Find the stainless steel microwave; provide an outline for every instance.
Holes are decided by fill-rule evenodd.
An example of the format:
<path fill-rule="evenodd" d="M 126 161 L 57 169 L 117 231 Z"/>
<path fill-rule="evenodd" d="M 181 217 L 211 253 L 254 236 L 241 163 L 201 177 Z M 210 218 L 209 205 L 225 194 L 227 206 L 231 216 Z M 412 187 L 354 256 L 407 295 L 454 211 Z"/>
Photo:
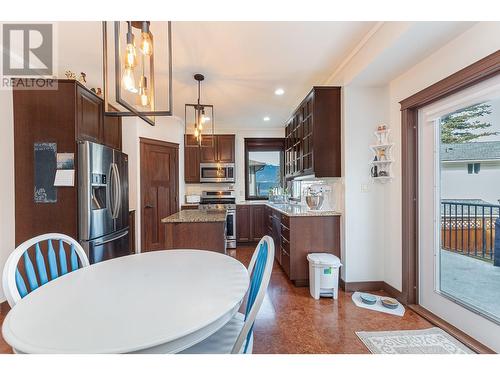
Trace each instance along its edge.
<path fill-rule="evenodd" d="M 200 163 L 200 182 L 212 182 L 235 183 L 235 176 L 234 163 Z"/>

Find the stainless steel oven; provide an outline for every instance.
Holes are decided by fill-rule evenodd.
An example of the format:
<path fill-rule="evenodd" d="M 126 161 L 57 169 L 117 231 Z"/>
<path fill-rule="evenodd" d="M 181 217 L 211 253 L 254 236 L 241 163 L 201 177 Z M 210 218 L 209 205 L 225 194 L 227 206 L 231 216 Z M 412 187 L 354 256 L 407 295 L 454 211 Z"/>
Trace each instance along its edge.
<path fill-rule="evenodd" d="M 235 183 L 235 174 L 234 163 L 200 163 L 200 182 L 214 182 Z"/>
<path fill-rule="evenodd" d="M 228 208 L 227 210 L 226 225 L 226 244 L 227 248 L 236 248 L 236 209 L 234 208 Z"/>
<path fill-rule="evenodd" d="M 219 191 L 203 191 L 201 195 L 201 199 L 199 207 L 200 209 L 209 210 L 226 210 L 226 248 L 236 248 L 236 199 L 234 190 L 221 190 Z"/>

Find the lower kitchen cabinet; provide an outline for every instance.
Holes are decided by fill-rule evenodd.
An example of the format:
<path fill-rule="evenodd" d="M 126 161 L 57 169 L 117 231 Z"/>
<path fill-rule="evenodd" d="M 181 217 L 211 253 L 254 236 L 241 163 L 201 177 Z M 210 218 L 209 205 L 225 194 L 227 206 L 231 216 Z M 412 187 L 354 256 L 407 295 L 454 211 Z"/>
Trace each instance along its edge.
<path fill-rule="evenodd" d="M 267 227 L 268 235 L 273 238 L 275 245 L 275 258 L 289 278 L 297 286 L 304 286 L 308 285 L 309 279 L 309 268 L 307 259 L 307 255 L 312 252 L 321 252 L 334 254 L 340 258 L 340 216 L 320 216 L 316 217 L 306 216 L 290 216 L 283 214 L 269 207 L 267 211 Z"/>
<path fill-rule="evenodd" d="M 250 215 L 250 205 L 236 205 L 236 232 L 237 242 L 240 243 L 250 242 L 251 237 L 251 233 L 250 222 L 251 222 Z"/>
<path fill-rule="evenodd" d="M 255 204 L 248 204 L 246 205 L 237 205 L 236 212 L 237 242 L 241 243 L 250 242 L 258 242 L 267 233 L 265 217 L 265 205 Z"/>
<path fill-rule="evenodd" d="M 306 286 L 309 282 L 309 267 L 307 259 L 308 254 L 314 252 L 321 252 L 334 254 L 340 258 L 340 216 L 293 216 L 287 215 L 267 205 L 252 204 L 237 205 L 236 211 L 237 229 L 237 243 L 244 243 L 258 242 L 265 234 L 273 238 L 275 248 L 275 260 L 282 268 L 290 280 L 297 286 Z"/>

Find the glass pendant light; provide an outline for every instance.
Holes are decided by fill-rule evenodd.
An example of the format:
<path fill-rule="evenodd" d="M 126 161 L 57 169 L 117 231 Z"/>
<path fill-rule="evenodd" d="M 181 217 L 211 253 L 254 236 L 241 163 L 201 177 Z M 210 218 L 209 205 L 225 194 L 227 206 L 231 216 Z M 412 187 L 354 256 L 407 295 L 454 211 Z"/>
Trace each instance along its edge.
<path fill-rule="evenodd" d="M 202 104 L 201 97 L 201 83 L 205 79 L 204 75 L 198 73 L 193 76 L 197 84 L 197 89 L 198 93 L 196 102 L 192 104 L 185 104 L 185 111 L 184 115 L 185 121 L 185 134 L 193 136 L 196 141 L 190 145 L 186 145 L 186 147 L 210 147 L 209 142 L 213 148 L 214 137 L 205 139 L 202 146 L 202 138 L 207 132 L 213 136 L 214 132 L 214 123 L 213 119 L 214 115 L 213 109 L 213 105 L 207 104 Z"/>
<path fill-rule="evenodd" d="M 141 106 L 148 106 L 149 104 L 149 94 L 147 86 L 147 78 L 143 75 L 142 74 L 139 84 L 139 89 L 138 93 Z"/>
<path fill-rule="evenodd" d="M 133 69 L 129 67 L 125 67 L 123 72 L 122 79 L 122 83 L 124 88 L 129 91 L 134 93 L 138 92 L 135 86 L 135 81 Z"/>
<path fill-rule="evenodd" d="M 141 35 L 141 50 L 143 54 L 147 56 L 151 56 L 153 53 L 153 43 L 149 29 L 149 23 L 148 21 L 144 21 L 142 22 Z"/>
<path fill-rule="evenodd" d="M 195 126 L 195 137 L 201 145 L 201 132 L 203 128 L 202 117 L 204 114 L 204 110 L 203 106 L 200 105 L 201 89 L 201 83 L 204 79 L 204 76 L 201 74 L 195 74 L 194 78 L 198 83 L 198 95 L 197 104 L 195 107 L 196 114 L 195 119 L 196 119 Z"/>
<path fill-rule="evenodd" d="M 125 56 L 125 67 L 132 68 L 134 68 L 137 64 L 137 59 L 134 35 L 132 31 L 132 27 L 131 22 L 127 22 L 128 25 L 128 29 L 126 37 L 127 41 Z"/>

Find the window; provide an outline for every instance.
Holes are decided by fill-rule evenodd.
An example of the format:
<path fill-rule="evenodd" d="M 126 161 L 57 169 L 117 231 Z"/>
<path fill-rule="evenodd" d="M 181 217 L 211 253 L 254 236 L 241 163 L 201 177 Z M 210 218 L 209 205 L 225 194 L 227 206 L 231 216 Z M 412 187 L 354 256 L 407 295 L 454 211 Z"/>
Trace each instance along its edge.
<path fill-rule="evenodd" d="M 284 146 L 283 139 L 279 138 L 270 138 L 262 139 L 245 138 L 245 198 L 248 200 L 255 200 L 268 199 L 270 189 L 282 185 L 283 175 L 283 168 Z"/>
<path fill-rule="evenodd" d="M 480 163 L 468 163 L 467 166 L 468 174 L 478 174 L 480 170 Z"/>

